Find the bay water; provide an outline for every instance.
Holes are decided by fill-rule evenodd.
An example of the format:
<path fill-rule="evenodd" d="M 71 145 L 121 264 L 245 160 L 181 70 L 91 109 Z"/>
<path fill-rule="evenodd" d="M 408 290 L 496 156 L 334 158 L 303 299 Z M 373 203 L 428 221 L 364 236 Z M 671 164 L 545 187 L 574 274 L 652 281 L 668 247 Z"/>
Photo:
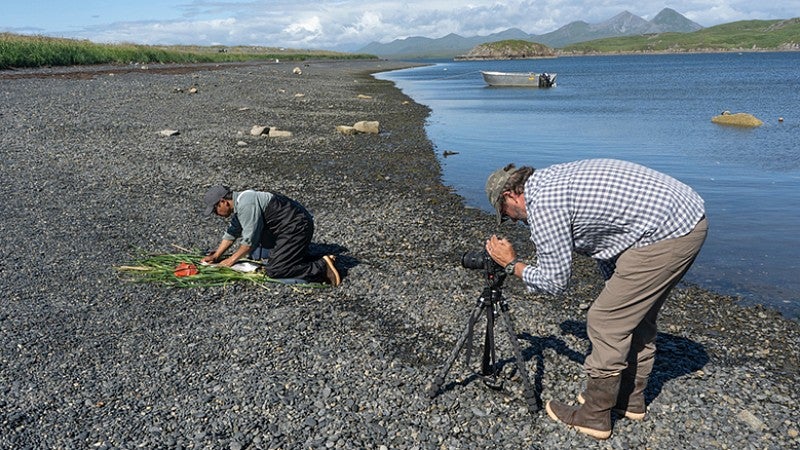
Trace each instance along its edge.
<path fill-rule="evenodd" d="M 423 61 L 427 66 L 376 74 L 377 78 L 393 81 L 404 93 L 432 110 L 425 129 L 440 157 L 444 182 L 465 198 L 466 205 L 492 212 L 483 188 L 489 173 L 510 162 L 538 167 L 586 158 L 616 158 L 640 163 L 675 177 L 694 188 L 705 200 L 710 229 L 706 244 L 684 281 L 727 295 L 739 296 L 745 304 L 760 303 L 796 320 L 800 315 L 800 72 L 800 52 L 591 56 L 507 61 Z M 479 71 L 483 70 L 557 73 L 557 86 L 552 89 L 487 87 Z M 724 111 L 750 113 L 765 122 L 758 128 L 742 128 L 713 124 L 710 119 Z"/>

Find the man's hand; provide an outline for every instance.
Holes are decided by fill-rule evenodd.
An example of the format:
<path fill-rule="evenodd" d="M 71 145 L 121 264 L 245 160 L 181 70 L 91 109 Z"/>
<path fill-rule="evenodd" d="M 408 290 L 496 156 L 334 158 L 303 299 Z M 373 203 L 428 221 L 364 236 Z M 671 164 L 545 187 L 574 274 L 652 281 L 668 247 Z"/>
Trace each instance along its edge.
<path fill-rule="evenodd" d="M 503 267 L 504 267 L 513 261 L 516 257 L 516 253 L 511 242 L 505 239 L 497 237 L 496 235 L 492 235 L 486 242 L 485 248 L 490 257 L 498 264 Z"/>
<path fill-rule="evenodd" d="M 219 262 L 218 265 L 221 266 L 230 267 L 238 261 L 238 258 L 234 259 L 230 257 Z"/>
<path fill-rule="evenodd" d="M 242 244 L 232 255 L 225 259 L 221 261 L 218 265 L 229 267 L 233 266 L 236 262 L 248 255 L 252 249 L 252 247 L 247 245 Z"/>
<path fill-rule="evenodd" d="M 216 262 L 217 261 L 217 257 L 216 256 L 212 254 L 213 255 L 208 255 L 202 258 L 201 261 L 203 263 L 208 264 L 212 264 Z"/>
<path fill-rule="evenodd" d="M 217 262 L 227 250 L 233 243 L 235 241 L 223 239 L 220 243 L 215 251 L 209 255 L 206 256 L 201 259 L 201 262 L 209 264 L 213 264 Z"/>

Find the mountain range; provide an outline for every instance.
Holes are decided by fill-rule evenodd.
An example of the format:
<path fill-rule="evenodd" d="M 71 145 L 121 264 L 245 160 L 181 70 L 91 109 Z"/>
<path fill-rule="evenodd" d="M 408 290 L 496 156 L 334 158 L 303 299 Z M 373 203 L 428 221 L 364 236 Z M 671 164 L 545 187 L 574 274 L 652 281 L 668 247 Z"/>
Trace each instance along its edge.
<path fill-rule="evenodd" d="M 558 48 L 571 44 L 604 38 L 668 32 L 692 32 L 704 28 L 670 8 L 664 8 L 650 22 L 625 10 L 608 20 L 594 24 L 590 24 L 584 21 L 574 21 L 552 32 L 539 35 L 529 34 L 517 28 L 513 28 L 486 36 L 463 37 L 452 33 L 440 38 L 412 37 L 400 39 L 384 44 L 373 42 L 358 50 L 358 53 L 370 54 L 389 59 L 425 58 L 452 58 L 466 53 L 475 46 L 489 42 L 516 39 L 537 42 L 553 48 Z"/>

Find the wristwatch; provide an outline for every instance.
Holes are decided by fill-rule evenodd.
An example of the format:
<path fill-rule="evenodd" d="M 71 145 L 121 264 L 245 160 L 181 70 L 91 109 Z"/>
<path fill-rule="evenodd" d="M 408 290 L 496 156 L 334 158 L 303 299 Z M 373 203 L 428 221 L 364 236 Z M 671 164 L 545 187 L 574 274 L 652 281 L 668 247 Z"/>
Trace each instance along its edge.
<path fill-rule="evenodd" d="M 506 265 L 504 269 L 507 274 L 512 275 L 514 274 L 515 266 L 519 261 L 517 258 L 515 258 L 507 265 Z"/>

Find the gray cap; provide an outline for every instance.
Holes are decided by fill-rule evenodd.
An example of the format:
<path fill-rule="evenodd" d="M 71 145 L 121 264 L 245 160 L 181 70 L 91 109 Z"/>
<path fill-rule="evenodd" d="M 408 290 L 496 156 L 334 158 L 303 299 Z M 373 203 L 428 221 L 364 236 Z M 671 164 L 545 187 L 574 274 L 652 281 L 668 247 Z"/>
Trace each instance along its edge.
<path fill-rule="evenodd" d="M 485 188 L 489 203 L 496 209 L 498 225 L 502 222 L 503 216 L 500 210 L 502 195 L 504 191 L 504 187 L 511 176 L 517 169 L 511 164 L 506 166 L 495 171 L 488 177 Z"/>
<path fill-rule="evenodd" d="M 214 211 L 216 204 L 227 195 L 231 192 L 227 186 L 219 185 L 215 185 L 210 188 L 206 193 L 204 197 L 205 213 L 207 215 L 211 215 Z"/>

